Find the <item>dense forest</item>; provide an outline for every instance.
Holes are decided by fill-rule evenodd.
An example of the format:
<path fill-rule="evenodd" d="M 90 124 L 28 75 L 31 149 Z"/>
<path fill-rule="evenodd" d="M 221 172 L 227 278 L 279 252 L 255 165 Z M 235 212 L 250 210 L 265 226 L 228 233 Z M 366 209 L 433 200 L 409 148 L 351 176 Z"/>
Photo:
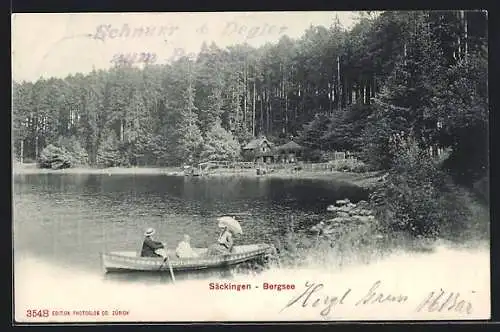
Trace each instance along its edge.
<path fill-rule="evenodd" d="M 411 133 L 422 147 L 434 154 L 447 148 L 453 149 L 453 165 L 460 165 L 458 172 L 482 172 L 487 164 L 488 114 L 487 87 L 487 13 L 479 11 L 422 11 L 405 12 L 391 11 L 376 15 L 361 11 L 354 27 L 346 31 L 334 17 L 330 27 L 312 26 L 297 41 L 284 36 L 277 43 L 255 48 L 245 44 L 222 48 L 204 43 L 196 59 L 181 58 L 170 64 L 146 64 L 141 70 L 124 59 L 108 70 L 96 70 L 86 75 L 76 74 L 63 78 L 42 78 L 35 82 L 13 82 L 13 146 L 16 160 L 35 160 L 48 145 L 63 147 L 81 157 L 79 162 L 93 166 L 172 165 L 207 159 L 239 159 L 240 146 L 253 137 L 264 134 L 272 141 L 280 143 L 292 137 L 313 150 L 356 151 L 375 168 L 387 168 L 390 162 L 389 139 L 395 133 Z"/>
<path fill-rule="evenodd" d="M 489 220 L 487 209 L 479 217 L 473 203 L 478 197 L 489 202 L 488 64 L 487 13 L 483 11 L 393 11 L 380 13 L 360 12 L 353 28 L 346 31 L 334 17 L 330 27 L 312 26 L 297 41 L 284 36 L 277 43 L 255 48 L 245 44 L 225 48 L 204 44 L 195 59 L 184 57 L 167 64 L 146 63 L 143 68 L 137 68 L 125 56 L 110 69 L 68 76 L 64 79 L 48 78 L 32 82 L 13 82 L 13 154 L 17 161 L 40 161 L 45 154 L 66 153 L 72 157 L 71 163 L 101 167 L 142 165 L 173 166 L 205 160 L 239 160 L 241 146 L 256 136 L 265 135 L 278 145 L 292 138 L 308 148 L 310 160 L 320 160 L 322 153 L 330 151 L 353 151 L 371 170 L 384 170 L 384 181 L 370 193 L 370 202 L 378 208 L 378 215 L 387 227 L 419 234 L 434 235 L 467 225 L 480 224 L 479 220 Z"/>

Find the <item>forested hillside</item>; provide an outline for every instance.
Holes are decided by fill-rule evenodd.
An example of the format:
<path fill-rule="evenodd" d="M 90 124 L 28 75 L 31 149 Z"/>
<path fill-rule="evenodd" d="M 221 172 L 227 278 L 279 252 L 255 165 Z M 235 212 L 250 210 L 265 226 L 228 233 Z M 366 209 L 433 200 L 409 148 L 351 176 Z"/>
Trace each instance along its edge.
<path fill-rule="evenodd" d="M 451 148 L 450 170 L 463 176 L 480 177 L 486 173 L 488 147 L 487 50 L 487 12 L 450 12 L 408 12 L 360 13 L 357 24 L 347 32 L 333 16 L 331 27 L 310 27 L 298 41 L 285 36 L 277 43 L 255 48 L 243 44 L 222 49 L 215 44 L 203 45 L 197 59 L 182 58 L 170 64 L 147 64 L 140 70 L 124 60 L 108 70 L 94 71 L 87 75 L 77 74 L 62 79 L 46 78 L 33 82 L 13 82 L 13 146 L 16 159 L 33 160 L 50 144 L 76 153 L 80 163 L 94 166 L 173 165 L 208 159 L 238 159 L 240 145 L 261 134 L 280 144 L 291 137 L 312 149 L 359 151 L 361 157 L 374 168 L 389 168 L 394 157 L 392 146 L 396 134 L 410 135 L 421 149 L 435 155 L 442 149 Z"/>

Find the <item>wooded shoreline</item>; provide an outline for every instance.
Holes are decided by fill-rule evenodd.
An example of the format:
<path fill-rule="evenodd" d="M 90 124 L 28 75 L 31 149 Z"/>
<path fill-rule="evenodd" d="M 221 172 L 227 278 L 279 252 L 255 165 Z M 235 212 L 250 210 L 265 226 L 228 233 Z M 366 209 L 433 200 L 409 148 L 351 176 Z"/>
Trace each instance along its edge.
<path fill-rule="evenodd" d="M 287 179 L 305 179 L 334 180 L 349 183 L 358 186 L 367 188 L 373 186 L 381 177 L 381 172 L 366 172 L 362 173 L 331 171 L 308 171 L 290 172 L 290 170 L 277 170 L 274 172 L 263 175 L 257 175 L 256 169 L 240 169 L 236 170 L 226 169 L 219 169 L 207 173 L 200 177 L 227 177 L 262 178 Z M 122 167 L 100 168 L 71 168 L 58 170 L 37 168 L 35 164 L 13 164 L 13 175 L 42 174 L 72 174 L 76 175 L 81 174 L 122 175 L 156 175 L 179 176 L 185 176 L 183 171 L 176 167 Z"/>

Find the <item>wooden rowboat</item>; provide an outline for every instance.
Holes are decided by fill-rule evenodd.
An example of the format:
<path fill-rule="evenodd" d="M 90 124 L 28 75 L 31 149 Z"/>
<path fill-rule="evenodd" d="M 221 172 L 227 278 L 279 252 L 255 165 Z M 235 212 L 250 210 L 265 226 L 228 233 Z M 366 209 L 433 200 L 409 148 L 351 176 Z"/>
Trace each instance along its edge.
<path fill-rule="evenodd" d="M 208 248 L 192 248 L 199 256 L 195 258 L 178 258 L 172 250 L 167 251 L 173 271 L 187 271 L 226 267 L 242 263 L 256 260 L 264 257 L 274 252 L 274 247 L 267 244 L 253 244 L 247 245 L 234 246 L 233 252 L 229 254 L 217 255 L 215 256 L 207 255 Z M 132 251 L 113 251 L 115 252 L 101 253 L 101 264 L 105 272 L 136 271 L 169 271 L 169 265 L 160 257 L 141 257 L 139 253 Z"/>

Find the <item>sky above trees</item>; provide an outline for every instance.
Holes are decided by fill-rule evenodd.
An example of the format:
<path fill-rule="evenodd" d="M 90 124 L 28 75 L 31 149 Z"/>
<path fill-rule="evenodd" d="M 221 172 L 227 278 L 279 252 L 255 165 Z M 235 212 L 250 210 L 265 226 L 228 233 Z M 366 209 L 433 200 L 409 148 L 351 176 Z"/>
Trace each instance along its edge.
<path fill-rule="evenodd" d="M 209 44 L 213 41 L 220 47 L 246 43 L 257 48 L 268 42 L 275 43 L 284 35 L 294 39 L 302 36 L 311 25 L 329 27 L 337 16 L 343 27 L 350 28 L 354 23 L 357 12 L 228 12 L 224 13 L 139 13 L 31 14 L 16 14 L 12 16 L 12 34 L 13 78 L 17 81 L 25 80 L 33 81 L 41 77 L 64 77 L 69 74 L 89 72 L 93 69 L 107 69 L 114 64 L 110 61 L 118 54 L 148 53 L 157 55 L 155 63 L 160 64 L 166 63 L 172 56 L 199 52 L 203 42 Z"/>

